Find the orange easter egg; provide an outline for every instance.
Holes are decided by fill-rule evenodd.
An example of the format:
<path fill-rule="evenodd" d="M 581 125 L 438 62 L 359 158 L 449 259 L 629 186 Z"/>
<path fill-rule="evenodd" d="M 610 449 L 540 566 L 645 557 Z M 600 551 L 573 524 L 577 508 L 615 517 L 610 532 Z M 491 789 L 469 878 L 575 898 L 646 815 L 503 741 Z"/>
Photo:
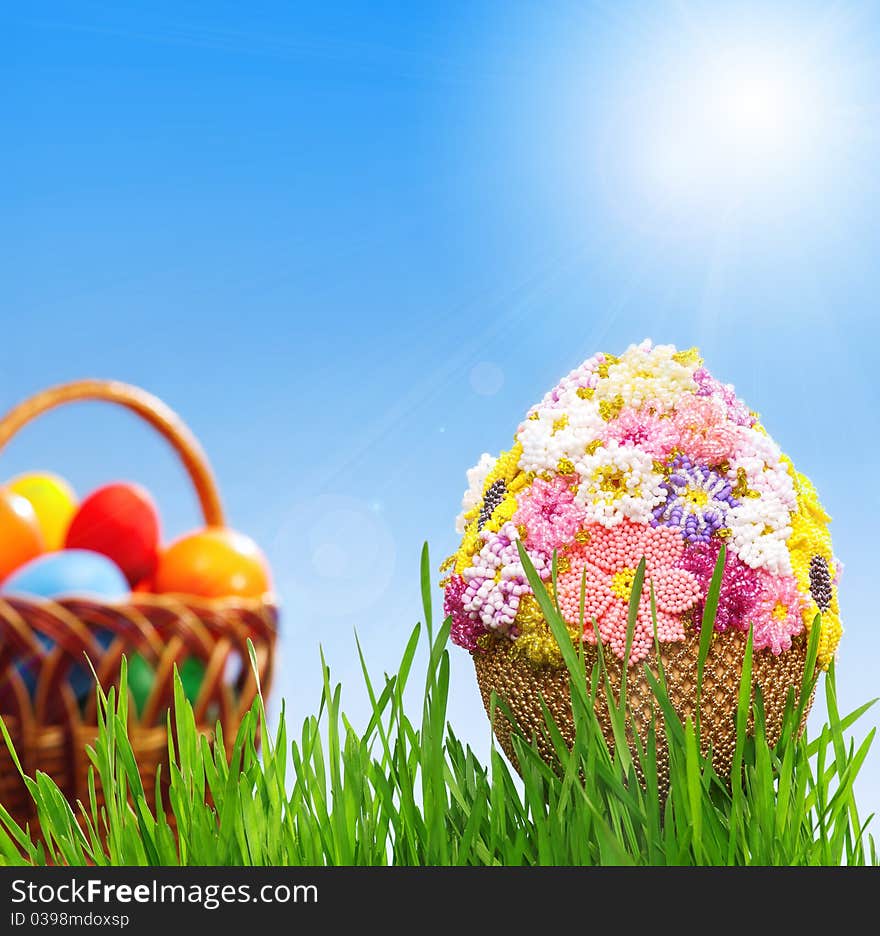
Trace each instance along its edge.
<path fill-rule="evenodd" d="M 45 552 L 45 542 L 38 518 L 33 506 L 27 499 L 7 489 L 0 489 L 0 582 L 21 566 Z"/>
<path fill-rule="evenodd" d="M 209 598 L 232 597 L 260 597 L 271 590 L 270 574 L 265 557 L 254 541 L 241 533 L 218 527 L 210 527 L 187 535 L 176 541 L 161 554 L 155 578 L 155 590 L 160 593 L 177 593 Z"/>

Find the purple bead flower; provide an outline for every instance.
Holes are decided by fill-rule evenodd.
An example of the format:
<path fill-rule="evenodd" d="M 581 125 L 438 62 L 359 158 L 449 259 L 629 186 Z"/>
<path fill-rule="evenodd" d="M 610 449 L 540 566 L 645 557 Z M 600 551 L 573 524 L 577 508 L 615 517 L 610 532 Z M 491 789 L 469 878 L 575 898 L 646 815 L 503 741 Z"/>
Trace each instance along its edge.
<path fill-rule="evenodd" d="M 694 464 L 687 456 L 679 455 L 671 463 L 669 476 L 662 483 L 667 499 L 653 510 L 652 526 L 664 525 L 679 528 L 685 540 L 692 544 L 709 542 L 713 535 L 726 525 L 727 511 L 739 503 L 732 495 L 732 486 L 727 478 L 705 465 Z"/>

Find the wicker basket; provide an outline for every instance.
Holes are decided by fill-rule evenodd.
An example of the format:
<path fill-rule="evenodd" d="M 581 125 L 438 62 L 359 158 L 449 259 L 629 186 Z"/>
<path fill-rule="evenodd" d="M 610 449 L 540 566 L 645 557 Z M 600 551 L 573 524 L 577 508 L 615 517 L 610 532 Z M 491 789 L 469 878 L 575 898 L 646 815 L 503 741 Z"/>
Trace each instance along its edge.
<path fill-rule="evenodd" d="M 193 705 L 196 723 L 209 736 L 219 719 L 226 743 L 231 745 L 240 722 L 259 689 L 248 658 L 247 639 L 254 645 L 261 690 L 269 692 L 277 626 L 277 609 L 272 598 L 207 600 L 185 596 L 132 593 L 126 601 L 107 604 L 82 600 L 31 600 L 8 596 L 0 597 L 0 710 L 26 775 L 42 770 L 51 776 L 71 801 L 88 802 L 88 759 L 85 748 L 97 738 L 95 693 L 90 692 L 85 703 L 79 703 L 70 682 L 71 668 L 89 658 L 104 689 L 118 684 L 122 657 L 140 654 L 155 668 L 155 681 L 139 715 L 131 703 L 129 734 L 148 796 L 153 797 L 157 767 L 168 777 L 166 716 L 173 694 L 173 666 L 192 656 L 204 663 L 204 677 Z M 175 413 L 150 394 L 119 382 L 81 381 L 46 390 L 12 409 L 0 422 L 0 451 L 21 428 L 44 412 L 67 403 L 90 400 L 111 402 L 126 407 L 154 427 L 176 450 L 194 484 L 207 525 L 224 526 L 223 510 L 210 466 L 196 439 Z M 34 822 L 33 803 L 5 746 L 0 742 L 0 801 L 18 822 Z M 20 669 L 23 660 L 35 682 L 29 691 Z M 38 634 L 52 642 L 48 651 Z"/>
<path fill-rule="evenodd" d="M 493 691 L 506 702 L 524 737 L 535 738 L 542 757 L 553 764 L 556 755 L 547 736 L 541 701 L 542 697 L 569 747 L 574 743 L 574 730 L 568 670 L 564 668 L 536 667 L 513 654 L 509 641 L 498 641 L 487 650 L 477 650 L 472 654 L 478 682 L 487 714 L 491 714 L 490 705 Z M 701 742 L 705 754 L 711 745 L 713 765 L 720 777 L 730 775 L 736 738 L 735 718 L 747 635 L 736 630 L 714 635 L 704 667 L 700 702 Z M 766 650 L 753 653 L 752 686 L 760 685 L 764 704 L 767 740 L 773 745 L 779 740 L 788 692 L 792 688 L 797 702 L 806 664 L 806 637 L 795 638 L 789 651 L 776 656 Z M 681 642 L 661 644 L 661 656 L 671 703 L 682 721 L 695 713 L 699 644 L 699 636 L 696 632 Z M 629 730 L 635 729 L 644 744 L 653 717 L 658 740 L 658 772 L 662 789 L 668 781 L 668 760 L 661 716 L 652 690 L 640 665 L 627 670 L 627 705 L 632 715 Z M 614 740 L 604 685 L 601 680 L 596 692 L 595 711 L 608 747 L 613 750 Z M 499 709 L 495 714 L 494 733 L 511 762 L 519 769 L 511 740 L 513 726 Z M 613 653 L 604 653 L 610 683 L 615 701 L 619 698 L 622 663 Z M 584 645 L 584 659 L 589 685 L 597 654 L 595 647 Z M 812 701 L 812 697 L 807 703 L 804 721 Z M 649 667 L 657 677 L 656 663 Z"/>

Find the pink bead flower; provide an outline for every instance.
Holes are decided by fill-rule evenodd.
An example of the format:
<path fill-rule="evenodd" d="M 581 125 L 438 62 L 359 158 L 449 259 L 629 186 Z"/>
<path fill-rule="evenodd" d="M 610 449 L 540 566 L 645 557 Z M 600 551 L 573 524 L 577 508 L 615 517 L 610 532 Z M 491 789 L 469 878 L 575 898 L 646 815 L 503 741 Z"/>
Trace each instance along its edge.
<path fill-rule="evenodd" d="M 656 412 L 652 412 L 649 404 L 639 409 L 632 407 L 624 407 L 616 418 L 606 422 L 602 438 L 604 442 L 616 441 L 622 445 L 628 444 L 636 446 L 656 459 L 663 460 L 667 457 L 678 442 L 678 434 L 669 418 L 661 418 Z"/>
<path fill-rule="evenodd" d="M 687 394 L 682 396 L 676 406 L 672 422 L 678 437 L 677 448 L 694 461 L 712 464 L 720 463 L 733 455 L 739 442 L 736 425 L 728 421 L 725 401 L 712 397 Z"/>
<path fill-rule="evenodd" d="M 453 575 L 446 584 L 444 594 L 444 616 L 451 618 L 450 638 L 452 642 L 469 651 L 477 650 L 477 639 L 487 632 L 482 620 L 476 612 L 469 612 L 464 609 L 464 596 L 467 589 L 467 582 L 459 575 Z"/>
<path fill-rule="evenodd" d="M 700 588 L 696 577 L 678 565 L 685 548 L 684 542 L 677 531 L 666 527 L 655 528 L 626 521 L 610 528 L 594 525 L 589 526 L 590 540 L 569 552 L 569 568 L 558 576 L 557 591 L 559 605 L 565 619 L 571 624 L 579 625 L 581 584 L 584 580 L 584 639 L 592 643 L 597 639 L 591 623 L 595 619 L 601 638 L 621 660 L 625 655 L 628 607 L 636 569 L 643 556 L 646 561 L 646 576 L 638 611 L 629 663 L 637 662 L 649 654 L 654 641 L 649 582 L 653 582 L 657 611 L 658 640 L 665 642 L 683 640 L 685 635 L 681 615 L 694 606 L 700 597 Z"/>
<path fill-rule="evenodd" d="M 760 588 L 759 573 L 740 560 L 732 550 L 727 550 L 714 625 L 716 631 L 738 630 L 747 631 Z M 704 603 L 720 552 L 721 540 L 713 539 L 706 543 L 699 543 L 685 550 L 680 563 L 681 567 L 694 574 L 700 586 L 701 598 L 695 608 L 695 625 L 701 627 Z"/>
<path fill-rule="evenodd" d="M 801 633 L 804 629 L 802 613 L 807 605 L 806 597 L 799 591 L 797 579 L 792 576 L 776 575 L 761 570 L 761 586 L 753 612 L 754 649 L 769 649 L 772 653 L 777 655 L 791 647 L 792 637 Z"/>
<path fill-rule="evenodd" d="M 538 478 L 520 498 L 519 508 L 512 518 L 513 525 L 526 530 L 525 542 L 530 549 L 536 549 L 551 557 L 554 549 L 560 550 L 574 539 L 576 533 L 584 527 L 586 516 L 583 507 L 576 503 L 570 485 L 564 477 L 556 476 L 551 483 Z"/>
<path fill-rule="evenodd" d="M 701 367 L 694 372 L 694 381 L 697 385 L 697 395 L 704 397 L 715 397 L 724 401 L 728 418 L 732 422 L 741 426 L 751 427 L 756 422 L 748 408 L 736 395 L 734 388 L 731 384 L 723 384 L 711 375 L 706 369 Z"/>

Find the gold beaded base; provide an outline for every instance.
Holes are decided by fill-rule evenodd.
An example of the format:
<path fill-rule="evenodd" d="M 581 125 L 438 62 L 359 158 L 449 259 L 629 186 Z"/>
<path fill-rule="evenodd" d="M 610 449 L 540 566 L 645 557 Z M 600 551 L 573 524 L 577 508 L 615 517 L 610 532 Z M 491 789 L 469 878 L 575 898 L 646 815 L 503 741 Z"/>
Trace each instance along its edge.
<path fill-rule="evenodd" d="M 487 648 L 474 651 L 472 655 L 483 702 L 489 715 L 492 692 L 505 701 L 524 735 L 535 738 L 539 752 L 549 764 L 556 760 L 546 729 L 540 699 L 544 700 L 568 746 L 574 743 L 574 729 L 567 668 L 536 667 L 514 652 L 512 643 L 500 639 Z M 701 729 L 704 754 L 711 743 L 713 766 L 720 776 L 730 775 L 735 745 L 735 717 L 747 635 L 737 630 L 714 635 L 704 669 L 701 698 Z M 806 636 L 795 637 L 791 649 L 777 656 L 765 650 L 753 653 L 752 684 L 761 686 L 765 712 L 767 740 L 772 746 L 779 740 L 788 690 L 792 687 L 797 700 L 806 664 Z M 660 644 L 670 701 L 682 722 L 695 711 L 699 646 L 699 634 L 680 642 Z M 629 667 L 627 685 L 627 706 L 631 713 L 631 723 L 644 743 L 657 701 L 640 665 Z M 511 741 L 512 725 L 500 710 L 496 710 L 494 731 L 499 744 L 516 769 L 520 770 Z M 613 735 L 603 682 L 596 692 L 595 711 L 607 743 L 613 751 Z M 668 758 L 659 712 L 654 717 L 658 740 L 658 768 L 662 788 L 668 784 Z M 605 659 L 613 695 L 618 699 L 623 662 L 606 650 Z M 596 648 L 588 644 L 583 647 L 588 686 L 597 657 Z M 656 662 L 652 660 L 650 670 L 657 676 Z"/>

